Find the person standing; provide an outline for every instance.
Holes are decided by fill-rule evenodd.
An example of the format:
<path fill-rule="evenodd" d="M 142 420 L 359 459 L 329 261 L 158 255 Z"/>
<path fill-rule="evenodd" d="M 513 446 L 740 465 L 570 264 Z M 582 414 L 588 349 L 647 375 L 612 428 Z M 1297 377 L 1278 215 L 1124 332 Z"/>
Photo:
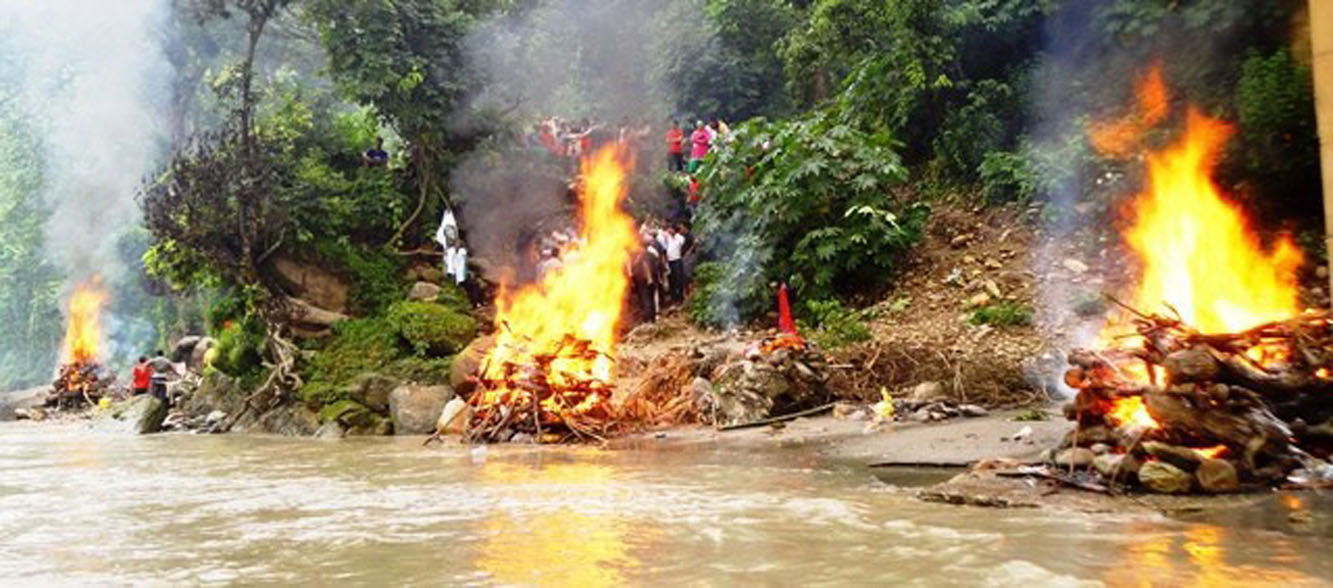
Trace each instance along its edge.
<path fill-rule="evenodd" d="M 675 225 L 669 225 L 661 237 L 669 272 L 668 277 L 669 281 L 670 299 L 677 303 L 682 302 L 684 298 L 684 281 L 685 273 L 683 261 L 684 248 L 686 239 L 678 230 Z"/>
<path fill-rule="evenodd" d="M 671 125 L 666 134 L 666 140 L 668 148 L 668 171 L 681 172 L 685 170 L 684 147 L 684 135 L 683 131 L 680 127 L 678 121 L 672 120 Z"/>
<path fill-rule="evenodd" d="M 146 356 L 140 356 L 137 363 L 132 370 L 132 396 L 138 396 L 148 393 L 151 385 L 151 379 L 153 371 Z"/>
<path fill-rule="evenodd" d="M 382 137 L 376 136 L 374 146 L 366 150 L 363 154 L 363 165 L 367 167 L 382 167 L 388 164 L 389 156 L 383 147 L 384 142 Z"/>
<path fill-rule="evenodd" d="M 170 406 L 170 400 L 167 394 L 167 383 L 172 379 L 180 376 L 173 363 L 165 355 L 163 351 L 157 350 L 153 358 L 147 361 L 152 370 L 150 381 L 150 393 Z"/>
<path fill-rule="evenodd" d="M 696 173 L 703 160 L 709 153 L 711 142 L 711 137 L 706 126 L 702 120 L 696 122 L 696 128 L 691 137 L 692 150 L 690 160 L 688 166 L 688 170 L 691 174 Z"/>
<path fill-rule="evenodd" d="M 637 313 L 643 322 L 655 322 L 657 317 L 656 298 L 656 283 L 654 279 L 654 271 L 651 258 L 656 254 L 650 243 L 651 239 L 644 237 L 642 247 L 635 253 L 630 263 L 630 272 L 632 283 L 632 288 Z"/>

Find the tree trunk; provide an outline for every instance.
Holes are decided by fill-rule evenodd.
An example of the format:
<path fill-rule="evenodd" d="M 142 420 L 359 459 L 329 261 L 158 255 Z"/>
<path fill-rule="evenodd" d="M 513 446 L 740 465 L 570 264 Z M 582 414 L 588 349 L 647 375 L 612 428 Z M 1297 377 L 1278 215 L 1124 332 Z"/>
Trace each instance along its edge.
<path fill-rule="evenodd" d="M 1321 154 L 1326 237 L 1326 243 L 1333 251 L 1333 4 L 1327 0 L 1309 0 L 1309 10 L 1313 73 L 1319 141 L 1321 146 Z M 1333 272 L 1330 272 L 1330 287 L 1333 288 Z"/>

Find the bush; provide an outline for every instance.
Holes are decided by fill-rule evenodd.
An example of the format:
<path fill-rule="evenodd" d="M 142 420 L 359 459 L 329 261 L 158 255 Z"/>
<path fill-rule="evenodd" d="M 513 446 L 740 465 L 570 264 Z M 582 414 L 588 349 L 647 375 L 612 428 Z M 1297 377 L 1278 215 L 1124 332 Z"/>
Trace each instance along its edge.
<path fill-rule="evenodd" d="M 989 305 L 974 311 L 969 320 L 970 324 L 977 325 L 989 325 L 998 327 L 1019 326 L 1031 325 L 1034 312 L 1031 306 L 1011 301 L 1004 301 Z"/>
<path fill-rule="evenodd" d="M 441 291 L 434 302 L 466 315 L 471 309 L 471 303 L 465 291 L 456 284 L 446 280 L 447 282 L 441 285 Z"/>
<path fill-rule="evenodd" d="M 1005 151 L 993 151 L 985 154 L 978 168 L 982 191 L 987 203 L 998 203 L 1016 201 L 1025 201 L 1033 196 L 1038 186 L 1038 178 L 1026 159 L 1019 154 Z"/>
<path fill-rule="evenodd" d="M 263 348 L 265 341 L 265 335 L 257 320 L 233 320 L 227 322 L 217 336 L 212 367 L 232 377 L 241 378 L 252 375 L 261 369 Z"/>
<path fill-rule="evenodd" d="M 806 310 L 813 327 L 812 340 L 825 349 L 834 349 L 855 343 L 871 339 L 871 334 L 864 321 L 864 314 L 860 311 L 847 309 L 836 298 L 827 300 L 813 300 L 806 303 Z"/>
<path fill-rule="evenodd" d="M 387 317 L 388 322 L 418 355 L 432 355 L 438 357 L 454 353 L 464 348 L 476 335 L 477 325 L 472 317 L 436 303 L 412 301 L 400 301 L 390 307 Z"/>
<path fill-rule="evenodd" d="M 929 210 L 924 205 L 897 201 L 888 190 L 907 177 L 889 138 L 869 135 L 837 122 L 823 112 L 794 121 L 773 124 L 759 119 L 735 129 L 731 143 L 708 157 L 700 180 L 709 186 L 709 197 L 703 201 L 697 220 L 702 246 L 722 270 L 705 270 L 703 286 L 713 279 L 717 286 L 699 288 L 694 305 L 709 324 L 729 324 L 750 319 L 771 306 L 773 282 L 789 282 L 798 298 L 833 299 L 839 286 L 873 287 L 888 281 L 900 255 L 918 240 Z"/>
<path fill-rule="evenodd" d="M 339 268 L 339 273 L 346 276 L 351 285 L 349 296 L 349 307 L 352 312 L 361 316 L 368 316 L 382 313 L 389 305 L 403 298 L 407 285 L 402 277 L 401 262 L 397 257 L 385 251 L 360 247 L 347 242 L 329 240 L 316 244 L 316 253 L 323 261 Z"/>
<path fill-rule="evenodd" d="M 333 328 L 334 335 L 321 350 L 317 351 L 304 370 L 305 384 L 301 390 L 301 396 L 311 408 L 345 399 L 344 387 L 362 373 L 376 371 L 406 356 L 406 350 L 401 346 L 398 331 L 388 321 L 381 318 L 372 318 L 346 321 L 335 324 Z"/>
<path fill-rule="evenodd" d="M 1315 124 L 1313 91 L 1310 70 L 1295 61 L 1286 50 L 1282 49 L 1267 57 L 1257 54 L 1250 55 L 1243 63 L 1235 94 L 1241 132 L 1241 155 L 1246 173 L 1257 179 L 1266 193 L 1299 202 L 1307 192 L 1306 186 L 1319 184 L 1318 143 Z M 1318 199 L 1305 199 L 1301 204 L 1307 208 Z"/>

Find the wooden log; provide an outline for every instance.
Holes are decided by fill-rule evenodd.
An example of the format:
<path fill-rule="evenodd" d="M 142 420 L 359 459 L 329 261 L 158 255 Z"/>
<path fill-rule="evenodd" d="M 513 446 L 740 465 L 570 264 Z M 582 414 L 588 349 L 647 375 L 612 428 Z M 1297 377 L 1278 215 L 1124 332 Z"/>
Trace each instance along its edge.
<path fill-rule="evenodd" d="M 1192 400 L 1184 396 L 1161 390 L 1151 390 L 1143 396 L 1147 411 L 1161 426 L 1161 434 L 1180 444 L 1219 443 L 1242 449 L 1244 464 L 1252 471 L 1256 469 L 1255 458 L 1260 455 L 1283 457 L 1292 453 L 1288 440 L 1292 437 L 1291 429 L 1264 406 L 1251 407 L 1240 413 L 1234 413 L 1222 409 L 1196 406 Z"/>

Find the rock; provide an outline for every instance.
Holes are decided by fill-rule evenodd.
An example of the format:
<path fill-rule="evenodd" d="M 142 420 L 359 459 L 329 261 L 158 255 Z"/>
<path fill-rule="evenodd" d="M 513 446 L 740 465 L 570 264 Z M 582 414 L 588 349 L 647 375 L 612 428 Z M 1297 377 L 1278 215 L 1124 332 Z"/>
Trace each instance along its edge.
<path fill-rule="evenodd" d="M 1211 493 L 1228 493 L 1237 491 L 1239 487 L 1239 479 L 1236 469 L 1230 462 L 1220 459 L 1208 459 L 1201 462 L 1195 473 L 1200 487 L 1205 491 Z"/>
<path fill-rule="evenodd" d="M 860 407 L 854 404 L 846 402 L 838 402 L 833 406 L 832 415 L 835 420 L 849 420 L 851 415 L 859 411 Z"/>
<path fill-rule="evenodd" d="M 1194 478 L 1191 474 L 1171 464 L 1161 461 L 1153 461 L 1144 464 L 1138 471 L 1139 480 L 1145 487 L 1154 492 L 1166 494 L 1179 494 L 1189 492 L 1192 487 Z"/>
<path fill-rule="evenodd" d="M 961 248 L 966 246 L 972 238 L 972 234 L 961 234 L 951 238 L 950 243 L 951 247 L 956 248 Z"/>
<path fill-rule="evenodd" d="M 283 255 L 275 255 L 266 265 L 288 291 L 296 297 L 308 301 L 316 307 L 337 313 L 343 313 L 346 309 L 349 291 L 349 287 L 341 278 L 316 264 L 303 262 Z"/>
<path fill-rule="evenodd" d="M 192 355 L 194 349 L 202 338 L 199 336 L 185 336 L 180 339 L 172 346 L 169 357 L 172 361 L 177 363 L 188 362 Z"/>
<path fill-rule="evenodd" d="M 432 385 L 404 384 L 394 389 L 389 396 L 389 413 L 392 420 L 394 433 L 401 435 L 423 435 L 433 433 L 446 403 L 455 396 L 454 392 L 448 385 Z"/>
<path fill-rule="evenodd" d="M 402 383 L 400 380 L 373 372 L 369 372 L 357 376 L 353 382 L 349 391 L 348 397 L 375 412 L 382 414 L 387 414 L 389 410 L 389 394 Z"/>
<path fill-rule="evenodd" d="M 450 371 L 450 386 L 462 397 L 469 397 L 475 388 L 475 382 L 469 380 L 469 377 L 475 375 L 486 355 L 496 343 L 493 335 L 475 338 L 460 352 L 454 356 Z"/>
<path fill-rule="evenodd" d="M 690 383 L 691 398 L 697 403 L 711 395 L 713 386 L 709 380 L 703 377 L 695 377 Z"/>
<path fill-rule="evenodd" d="M 970 404 L 963 404 L 958 407 L 959 412 L 965 417 L 974 418 L 987 416 L 990 412 L 986 409 L 978 405 Z"/>
<path fill-rule="evenodd" d="M 1205 458 L 1191 448 L 1176 446 L 1155 441 L 1147 441 L 1142 444 L 1144 451 L 1160 460 L 1171 464 L 1185 471 L 1190 472 L 1194 471 Z"/>
<path fill-rule="evenodd" d="M 988 305 L 992 299 L 990 294 L 983 292 L 981 292 L 969 298 L 966 304 L 968 308 L 979 308 Z"/>
<path fill-rule="evenodd" d="M 336 420 L 323 423 L 315 432 L 314 437 L 318 439 L 341 439 L 346 435 L 347 431 L 344 425 Z"/>
<path fill-rule="evenodd" d="M 946 393 L 944 386 L 940 382 L 934 381 L 926 381 L 917 384 L 912 390 L 908 398 L 910 402 L 915 403 L 919 405 L 945 399 Z"/>
<path fill-rule="evenodd" d="M 434 301 L 440 294 L 442 290 L 438 285 L 423 281 L 419 281 L 414 283 L 409 292 L 408 297 L 411 300 L 424 301 Z"/>
<path fill-rule="evenodd" d="M 164 401 L 150 395 L 142 395 L 114 404 L 107 410 L 99 412 L 93 424 L 93 429 L 104 432 L 150 434 L 160 431 L 168 413 L 168 408 Z"/>
<path fill-rule="evenodd" d="M 1063 261 L 1062 265 L 1068 270 L 1074 273 L 1079 274 L 1085 273 L 1089 269 L 1087 265 L 1081 261 L 1073 258 L 1068 258 Z"/>
<path fill-rule="evenodd" d="M 997 299 L 1001 297 L 1002 295 L 1001 291 L 995 281 L 991 280 L 985 280 L 982 284 L 983 289 L 991 296 Z"/>
<path fill-rule="evenodd" d="M 1108 478 L 1111 478 L 1123 461 L 1125 456 L 1121 454 L 1102 453 L 1093 458 L 1092 464 L 1093 468 L 1102 475 Z"/>
<path fill-rule="evenodd" d="M 910 419 L 915 422 L 929 422 L 933 417 L 933 413 L 927 408 L 921 408 L 911 414 Z"/>
<path fill-rule="evenodd" d="M 1063 450 L 1056 454 L 1054 460 L 1056 465 L 1064 467 L 1068 467 L 1083 468 L 1091 465 L 1096 457 L 1092 451 L 1086 448 L 1078 447 L 1074 447 Z"/>
<path fill-rule="evenodd" d="M 1094 443 L 1089 449 L 1095 454 L 1099 456 L 1109 453 L 1111 449 L 1111 446 L 1105 443 Z"/>
<path fill-rule="evenodd" d="M 21 390 L 0 392 L 0 421 L 19 419 L 19 410 L 23 411 L 24 419 L 33 419 L 34 409 L 41 406 L 51 391 L 51 386 L 42 386 Z"/>
<path fill-rule="evenodd" d="M 472 409 L 463 399 L 455 397 L 446 403 L 436 424 L 436 432 L 443 434 L 462 434 L 466 430 L 472 414 Z"/>
<path fill-rule="evenodd" d="M 509 443 L 518 444 L 531 444 L 535 442 L 535 438 L 529 434 L 520 432 L 516 434 L 509 439 Z"/>

